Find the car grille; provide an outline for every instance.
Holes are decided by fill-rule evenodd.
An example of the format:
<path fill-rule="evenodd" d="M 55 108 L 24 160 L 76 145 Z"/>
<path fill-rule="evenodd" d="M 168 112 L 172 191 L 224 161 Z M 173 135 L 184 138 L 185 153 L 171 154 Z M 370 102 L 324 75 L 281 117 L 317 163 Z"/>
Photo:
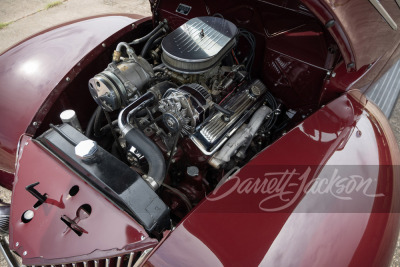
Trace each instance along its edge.
<path fill-rule="evenodd" d="M 46 266 L 47 267 L 134 267 L 138 266 L 142 262 L 145 257 L 151 250 L 151 249 L 141 252 L 131 252 L 130 254 L 126 254 L 119 256 L 108 258 L 99 259 L 87 261 L 70 263 L 55 264 L 49 265 L 22 265 L 28 267 Z"/>

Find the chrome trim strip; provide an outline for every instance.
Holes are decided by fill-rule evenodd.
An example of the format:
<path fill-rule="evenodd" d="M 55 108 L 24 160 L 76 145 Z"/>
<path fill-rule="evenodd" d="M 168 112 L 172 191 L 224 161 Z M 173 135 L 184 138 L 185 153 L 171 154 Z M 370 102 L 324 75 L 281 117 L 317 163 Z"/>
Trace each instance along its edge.
<path fill-rule="evenodd" d="M 121 265 L 121 261 L 122 259 L 120 255 L 117 259 L 117 262 L 116 267 L 120 267 Z"/>
<path fill-rule="evenodd" d="M 83 266 L 86 267 L 87 267 L 87 262 L 85 262 L 87 261 L 83 262 Z"/>
<path fill-rule="evenodd" d="M 129 257 L 129 261 L 128 262 L 127 267 L 131 267 L 133 262 L 133 259 L 135 254 L 132 252 L 131 252 Z"/>
<path fill-rule="evenodd" d="M 99 267 L 99 262 L 100 261 L 96 260 L 94 262 L 95 267 Z"/>
<path fill-rule="evenodd" d="M 145 249 L 147 250 L 143 251 L 139 258 L 134 265 L 134 267 L 138 267 L 141 266 L 141 265 L 144 261 L 148 255 L 152 250 L 154 248 L 148 248 L 150 249 Z"/>
<path fill-rule="evenodd" d="M 378 0 L 369 0 L 370 2 L 377 10 L 391 27 L 392 29 L 397 30 L 397 25 L 396 23 L 389 14 L 386 10 Z M 396 1 L 398 4 L 400 0 L 396 0 Z"/>
<path fill-rule="evenodd" d="M 105 262 L 105 266 L 108 267 L 110 266 L 110 259 L 107 258 Z"/>

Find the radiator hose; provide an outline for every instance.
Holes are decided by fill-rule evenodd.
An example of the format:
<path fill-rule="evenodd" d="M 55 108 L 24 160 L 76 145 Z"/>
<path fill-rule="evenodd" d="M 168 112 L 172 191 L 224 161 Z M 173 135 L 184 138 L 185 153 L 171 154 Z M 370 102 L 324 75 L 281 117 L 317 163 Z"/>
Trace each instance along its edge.
<path fill-rule="evenodd" d="M 131 128 L 125 135 L 126 142 L 137 149 L 146 159 L 148 163 L 149 167 L 149 171 L 147 177 L 142 177 L 147 181 L 151 187 L 155 190 L 162 184 L 165 176 L 166 170 L 166 164 L 163 155 L 160 150 L 155 143 L 146 136 L 141 130 L 136 128 Z"/>
<path fill-rule="evenodd" d="M 163 82 L 153 87 L 146 93 L 130 104 L 121 111 L 118 118 L 118 125 L 122 133 L 125 137 L 127 144 L 134 147 L 144 156 L 148 163 L 149 167 L 149 171 L 147 175 L 143 177 L 155 191 L 163 182 L 166 172 L 166 165 L 164 157 L 162 153 L 156 144 L 139 129 L 133 126 L 129 122 L 129 118 L 134 116 L 141 110 L 149 106 L 159 100 L 168 88 L 171 88 L 176 86 L 169 82 Z"/>

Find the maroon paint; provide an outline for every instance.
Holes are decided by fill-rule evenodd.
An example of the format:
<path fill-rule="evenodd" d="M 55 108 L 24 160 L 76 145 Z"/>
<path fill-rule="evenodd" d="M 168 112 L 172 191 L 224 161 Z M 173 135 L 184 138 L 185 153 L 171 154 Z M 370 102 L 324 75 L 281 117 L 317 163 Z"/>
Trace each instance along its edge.
<path fill-rule="evenodd" d="M 293 204 L 277 212 L 264 212 L 259 209 L 260 202 L 270 195 L 259 193 L 232 193 L 218 201 L 205 200 L 171 233 L 169 238 L 155 251 L 148 261 L 151 266 L 202 266 L 254 266 L 260 264 L 266 266 L 388 266 L 396 243 L 399 227 L 400 191 L 397 168 L 391 165 L 400 165 L 399 153 L 394 136 L 383 114 L 372 104 L 357 100 L 355 96 L 346 94 L 318 111 L 257 156 L 245 166 L 235 175 L 241 179 L 263 177 L 265 172 L 277 171 L 296 166 L 300 173 L 311 166 L 311 175 L 306 179 L 323 174 L 326 166 L 336 165 L 346 174 L 362 173 L 364 177 L 374 178 L 372 193 L 384 193 L 384 197 L 368 198 L 355 194 L 350 195 L 355 199 L 348 202 L 326 195 L 302 194 Z M 234 185 L 234 181 L 226 183 L 214 197 L 222 194 Z M 288 202 L 276 199 L 271 202 L 270 207 L 278 207 Z M 289 188 L 295 193 L 298 188 L 294 186 Z M 292 198 L 293 194 L 284 197 Z"/>
<path fill-rule="evenodd" d="M 57 36 L 52 32 L 47 32 L 43 35 L 38 34 L 25 42 L 21 43 L 2 55 L 3 65 L 2 77 L 4 89 L 1 90 L 2 98 L 2 114 L 6 114 L 3 125 L 7 125 L 1 134 L 0 154 L 1 160 L 0 172 L 4 186 L 10 188 L 13 176 L 17 138 L 26 131 L 32 134 L 35 130 L 32 126 L 27 130 L 28 127 L 33 120 L 33 116 L 41 105 L 43 109 L 36 116 L 39 124 L 55 100 L 62 90 L 66 83 L 63 79 L 66 72 L 73 78 L 83 67 L 75 66 L 79 60 L 79 56 L 83 56 L 94 47 L 101 51 L 100 42 L 127 22 L 127 18 L 108 18 L 94 19 L 70 25 L 65 24 L 63 28 L 52 28 L 59 32 L 68 32 L 69 36 L 62 35 L 66 39 L 59 38 L 50 40 L 51 36 Z M 341 25 L 348 25 L 348 20 L 352 17 L 336 3 L 339 8 L 334 9 L 329 5 L 313 0 L 304 0 L 305 3 L 324 23 L 334 15 L 343 20 L 337 22 L 336 31 L 342 31 Z M 18 64 L 27 64 L 29 58 L 36 58 L 39 53 L 45 54 L 39 60 L 38 64 L 42 64 L 42 69 L 47 67 L 51 68 L 50 73 L 43 71 L 45 75 L 41 78 L 37 75 L 29 80 L 29 76 L 21 76 L 13 72 L 8 76 L 10 68 L 18 68 Z M 264 33 L 262 15 L 257 15 L 249 21 L 248 16 L 243 18 L 237 16 L 235 20 L 240 24 L 250 26 L 255 32 Z M 169 3 L 168 7 L 163 8 L 162 4 L 167 2 L 161 2 L 158 12 L 168 18 L 172 27 L 181 23 L 187 19 L 172 15 L 174 3 Z M 348 53 L 346 49 L 348 41 L 344 36 L 353 36 L 354 31 L 351 27 L 339 36 L 329 29 L 341 48 L 344 56 Z M 207 3 L 208 9 L 204 7 L 202 2 L 197 2 L 200 6 L 192 11 L 191 16 L 208 14 L 207 9 L 211 13 L 225 10 L 220 10 L 215 2 Z M 375 59 L 380 57 L 379 51 L 389 50 L 382 61 L 384 64 L 390 55 L 391 50 L 387 49 L 389 44 L 384 37 L 380 36 L 384 47 L 367 54 Z M 89 27 L 96 21 L 97 28 L 92 29 L 93 38 L 79 38 L 80 27 Z M 306 86 L 295 87 L 295 91 L 301 92 L 305 95 L 315 95 L 316 92 L 309 92 L 310 88 L 316 88 L 316 86 Z M 61 53 L 59 49 L 63 49 L 59 44 L 68 44 L 72 40 L 77 40 L 75 46 L 68 49 L 68 53 Z M 381 20 L 375 21 L 374 27 L 387 28 L 387 25 L 383 24 Z M 21 107 L 22 112 L 8 112 L 16 106 Z M 290 104 L 298 100 L 298 96 L 285 100 Z M 26 105 L 23 96 L 28 96 L 32 104 Z M 243 7 L 250 12 L 256 12 L 253 6 Z M 376 15 L 376 11 L 368 9 L 371 17 Z M 43 101 L 48 97 L 53 100 L 43 105 Z M 117 20 L 115 29 L 111 27 L 113 19 Z M 272 27 L 279 25 L 282 21 L 272 22 Z M 361 43 L 360 36 L 359 39 L 353 38 L 353 43 Z M 229 13 L 237 14 L 237 8 L 233 8 Z M 370 38 L 374 36 L 363 34 L 362 38 Z M 58 83 L 58 86 L 50 96 L 49 93 Z M 101 23 L 105 23 L 108 27 L 98 27 Z M 364 15 L 357 11 L 355 17 Z M 339 85 L 342 75 L 337 75 Z M 365 51 L 360 47 L 359 56 Z M 271 3 L 279 5 L 279 1 L 271 1 Z M 17 89 L 25 88 L 23 94 Z M 64 57 L 57 57 L 61 54 L 68 55 Z M 82 39 L 90 43 L 81 43 Z M 57 58 L 57 64 L 51 63 Z M 328 96 L 326 102 L 330 100 L 332 96 Z M 89 55 L 93 58 L 97 53 Z M 297 57 L 301 58 L 301 54 L 297 53 Z M 110 29 L 110 32 L 104 30 L 104 28 Z M 274 92 L 279 94 L 279 88 Z M 86 50 L 78 49 L 83 46 Z M 35 90 L 25 89 L 26 88 L 35 88 Z M 77 38 L 70 38 L 75 34 Z M 82 26 L 86 23 L 90 26 Z M 20 98 L 22 104 L 18 104 Z M 310 104 L 305 101 L 304 105 Z M 394 14 L 395 19 L 398 14 Z M 74 67 L 73 71 L 68 73 Z"/>
<path fill-rule="evenodd" d="M 196 208 L 155 252 L 149 262 L 156 265 L 182 265 L 226 263 L 230 265 L 256 264 L 277 265 L 337 265 L 388 265 L 394 248 L 399 219 L 398 214 L 388 212 L 399 211 L 397 174 L 390 165 L 399 165 L 397 144 L 385 118 L 372 104 L 359 102 L 350 95 L 345 95 L 323 108 L 268 148 L 242 169 L 240 173 L 241 177 L 252 177 L 283 164 L 322 166 L 327 163 L 336 164 L 354 164 L 355 171 L 365 171 L 365 165 L 382 164 L 375 183 L 377 192 L 385 192 L 385 202 L 376 198 L 374 203 L 362 199 L 353 205 L 362 204 L 362 213 L 336 213 L 344 208 L 361 208 L 336 206 L 335 200 L 304 195 L 291 207 L 281 213 L 261 213 L 257 208 L 261 195 L 246 196 L 233 194 L 218 202 L 205 201 Z M 67 85 L 64 80 L 67 76 L 72 79 L 83 70 L 90 58 L 95 58 L 104 50 L 100 45 L 107 37 L 112 43 L 131 29 L 129 19 L 117 16 L 93 19 L 65 26 L 32 38 L 16 46 L 2 55 L 0 71 L 2 83 L 0 102 L 2 117 L 0 139 L 1 179 L 4 185 L 10 184 L 14 168 L 14 159 L 19 138 L 25 131 L 32 135 L 36 130 L 29 125 L 38 118 L 39 124 Z M 340 93 L 348 89 L 359 78 L 373 80 L 389 59 L 398 58 L 399 54 L 394 52 L 399 38 L 380 17 L 367 1 L 328 1 L 302 0 L 324 24 L 334 17 L 338 24 L 329 30 L 339 46 L 346 63 L 354 61 L 359 72 L 345 75 L 350 69 L 344 64 L 338 65 L 336 79 L 331 82 L 331 91 Z M 34 200 L 23 188 L 29 181 L 44 180 L 38 188 L 55 193 L 53 204 L 67 191 L 73 182 L 82 181 L 25 137 L 22 144 L 28 140 L 28 147 L 24 147 L 18 176 L 23 178 L 15 186 L 12 215 L 11 246 L 19 251 L 15 246 L 16 239 L 41 242 L 43 235 L 60 233 L 59 218 L 62 209 L 48 202 L 36 211 L 35 219 L 55 215 L 54 219 L 44 222 L 48 228 L 38 225 L 33 229 L 24 229 L 35 225 L 34 221 L 24 225 L 19 221 L 22 212 L 33 205 Z M 190 3 L 200 7 L 192 9 L 191 17 L 228 11 L 239 25 L 246 25 L 256 33 L 258 40 L 258 54 L 263 54 L 265 26 L 256 6 L 242 4 L 239 9 L 231 2 L 232 9 L 218 9 L 219 3 L 206 1 L 207 9 L 202 1 Z M 72 253 L 76 239 L 70 238 L 71 243 L 58 242 L 62 237 L 54 244 L 47 241 L 32 247 L 32 243 L 22 242 L 28 252 L 27 259 L 32 255 L 54 257 L 50 252 L 65 254 L 57 257 L 67 257 L 85 254 L 83 250 L 103 245 L 105 232 L 101 232 L 94 239 L 97 243 L 88 241 L 79 253 Z M 188 19 L 174 14 L 176 1 L 162 1 L 157 16 L 168 18 L 171 26 L 175 27 Z M 13 71 L 30 60 L 38 59 L 43 68 L 49 68 L 34 77 L 20 76 Z M 116 248 L 137 240 L 140 229 L 123 214 L 117 214 L 120 224 L 135 225 L 136 232 L 110 244 L 106 250 Z M 110 218 L 109 214 L 120 212 L 89 187 L 81 182 L 81 187 L 89 193 L 84 202 L 92 201 L 94 206 L 108 203 L 110 211 L 102 213 Z M 316 208 L 315 203 L 329 206 L 324 211 L 332 213 L 296 213 L 293 208 Z M 293 10 L 297 1 L 270 0 L 265 2 Z M 399 16 L 394 1 L 385 0 L 384 4 L 398 22 Z M 44 169 L 34 164 L 39 154 L 52 167 Z M 300 59 L 303 55 L 283 47 L 282 54 Z M 299 85 L 296 89 L 306 94 L 315 94 L 315 88 Z M 316 63 L 324 56 L 323 51 L 306 59 Z M 283 23 L 288 27 L 293 21 L 273 21 L 270 25 L 276 28 Z M 65 198 L 65 209 L 72 217 L 78 205 L 67 206 Z M 51 251 L 57 246 L 66 244 L 71 251 Z M 378 62 L 376 69 L 367 72 L 368 64 Z M 89 226 L 89 233 L 101 230 L 94 224 Z M 322 169 L 315 167 L 311 173 L 316 176 Z M 52 186 L 56 178 L 61 180 L 61 185 Z M 371 19 L 364 24 L 356 23 L 364 20 L 364 16 Z M 44 207 L 50 207 L 50 213 L 46 215 Z M 261 62 L 257 61 L 256 69 L 260 70 Z M 60 44 L 72 47 L 63 53 L 65 47 Z M 60 172 L 61 176 L 54 176 L 54 172 Z M 334 96 L 328 96 L 325 101 L 329 101 Z M 40 262 L 31 258 L 31 263 Z M 26 99 L 32 101 L 27 106 Z M 365 39 L 371 47 L 365 45 Z M 322 139 L 333 137 L 327 141 Z M 108 253 L 102 252 L 101 257 Z M 299 44 L 306 45 L 308 41 Z M 72 236 L 68 233 L 66 239 Z"/>
<path fill-rule="evenodd" d="M 351 44 L 348 39 L 345 31 L 342 27 L 340 21 L 336 21 L 335 20 L 332 10 L 327 9 L 322 1 L 314 0 L 301 0 L 307 7 L 320 21 L 323 25 L 327 25 L 327 23 L 331 21 L 335 21 L 335 23 L 334 27 L 330 27 L 328 30 L 332 36 L 335 40 L 341 51 L 341 53 L 347 65 L 348 64 L 355 61 L 352 49 Z"/>
<path fill-rule="evenodd" d="M 18 252 L 22 256 L 24 264 L 35 265 L 44 265 L 52 263 L 81 261 L 109 257 L 126 253 L 133 250 L 142 250 L 156 245 L 158 240 L 151 239 L 143 228 L 124 212 L 117 208 L 62 163 L 27 136 L 23 136 L 18 159 L 16 178 L 13 193 L 10 227 L 10 248 Z M 76 219 L 78 208 L 85 204 L 89 204 L 92 210 L 90 217 L 76 222 L 81 227 L 87 232 L 79 236 L 69 229 L 61 220 L 61 216 L 65 215 L 72 219 Z M 47 193 L 47 201 L 36 209 L 32 206 L 38 201 L 24 187 L 37 182 L 41 183 L 35 187 L 41 194 Z M 21 220 L 23 213 L 27 210 L 34 210 L 34 218 L 26 224 Z M 80 191 L 75 195 L 70 197 L 69 192 L 73 186 L 78 186 Z"/>
<path fill-rule="evenodd" d="M 35 128 L 28 129 L 35 121 L 39 126 L 44 116 L 68 84 L 66 77 L 72 80 L 82 69 L 86 63 L 91 61 L 106 49 L 100 45 L 106 40 L 106 44 L 112 43 L 118 38 L 132 29 L 131 25 L 139 16 L 130 16 L 112 15 L 78 20 L 73 23 L 65 24 L 50 29 L 31 37 L 15 46 L 1 55 L 0 74 L 1 83 L 0 94 L 0 126 L 0 180 L 2 185 L 10 189 L 15 168 L 15 157 L 18 141 L 21 135 L 27 131 L 31 134 L 35 133 Z"/>
<path fill-rule="evenodd" d="M 371 67 L 364 67 L 356 71 L 348 72 L 344 60 L 337 65 L 333 71 L 335 73 L 334 77 L 331 76 L 327 79 L 325 79 L 322 87 L 322 91 L 320 96 L 319 105 L 325 104 L 329 102 L 333 99 L 352 88 L 357 88 L 364 92 L 371 84 L 372 82 L 371 78 L 375 78 L 377 75 L 371 75 L 373 70 L 377 69 L 376 65 L 380 63 L 371 65 Z"/>
<path fill-rule="evenodd" d="M 354 0 L 350 1 L 346 0 L 330 1 L 321 1 L 325 6 L 334 16 L 336 20 L 344 30 L 347 38 L 351 46 L 357 69 L 376 61 L 381 57 L 387 53 L 390 57 L 394 50 L 400 43 L 400 32 L 392 29 L 386 21 L 382 17 L 369 1 L 359 0 Z M 400 25 L 400 10 L 395 1 L 389 0 L 382 0 L 380 2 L 397 24 Z"/>
<path fill-rule="evenodd" d="M 98 22 L 105 23 L 110 30 L 110 32 L 94 30 L 90 32 L 97 34 L 95 38 L 84 38 L 92 43 L 83 44 L 79 38 L 76 31 L 80 27 L 87 27 L 82 25 L 89 21 L 71 25 L 67 25 L 61 28 L 53 28 L 59 31 L 64 31 L 70 34 L 75 31 L 76 38 L 72 38 L 73 34 L 66 37 L 67 41 L 59 38 L 55 40 L 49 40 L 54 33 L 47 32 L 43 36 L 39 34 L 30 39 L 26 43 L 22 42 L 2 55 L 2 60 L 5 60 L 3 65 L 6 70 L 3 72 L 5 76 L 3 85 L 5 89 L 1 91 L 4 95 L 7 94 L 7 98 L 2 96 L 2 99 L 7 99 L 2 106 L 6 112 L 12 108 L 7 105 L 15 105 L 20 106 L 15 102 L 19 99 L 26 101 L 21 95 L 26 95 L 34 102 L 29 106 L 29 110 L 24 110 L 23 115 L 12 112 L 6 116 L 8 122 L 13 121 L 21 121 L 21 123 L 7 125 L 6 132 L 2 134 L 1 157 L 3 158 L 1 167 L 4 185 L 10 188 L 11 179 L 14 171 L 14 162 L 17 139 L 26 130 L 33 119 L 33 115 L 41 104 L 42 108 L 41 113 L 37 115 L 38 119 L 37 123 L 41 122 L 40 118 L 46 114 L 51 106 L 51 101 L 43 105 L 42 104 L 45 98 L 48 97 L 50 91 L 59 82 L 58 90 L 55 90 L 50 97 L 54 98 L 59 95 L 66 82 L 62 80 L 64 74 L 68 72 L 78 61 L 78 56 L 84 56 L 91 47 L 98 46 L 105 37 L 117 29 L 110 27 L 110 21 Z M 269 32 L 278 32 L 282 29 L 286 29 L 296 25 L 296 19 L 289 20 L 285 20 L 287 25 L 282 25 L 282 20 L 275 21 L 267 18 L 267 24 L 264 26 L 263 14 L 256 11 L 254 7 L 245 5 L 240 8 L 235 7 L 233 3 L 231 8 L 226 11 L 221 9 L 216 3 L 207 3 L 208 9 L 212 13 L 223 11 L 227 13 L 228 17 L 231 16 L 240 25 L 246 25 L 259 34 L 264 34 L 264 27 Z M 41 72 L 46 74 L 42 81 L 37 75 L 30 81 L 28 76 L 24 77 L 19 74 L 18 78 L 13 75 L 7 75 L 7 70 L 12 67 L 19 68 L 15 65 L 21 64 L 25 59 L 25 64 L 29 63 L 28 59 L 37 56 L 40 51 L 45 51 L 45 56 L 39 59 L 42 65 L 42 69 L 48 66 L 51 70 L 51 75 L 46 72 Z M 296 97 L 291 98 L 287 98 L 287 93 L 283 90 L 285 86 L 277 88 L 275 91 L 273 86 L 272 90 L 279 95 L 283 93 L 282 97 L 290 106 L 297 101 L 301 105 L 309 105 L 312 99 L 304 99 L 304 101 L 299 101 L 299 95 L 304 95 L 315 96 L 317 92 L 307 92 L 307 88 L 316 88 L 320 86 L 316 85 L 300 84 L 295 80 L 294 92 L 302 92 L 302 94 L 297 93 Z M 333 12 L 340 12 L 336 9 L 331 11 L 331 6 L 322 4 L 316 1 L 304 1 L 312 11 L 317 12 L 316 15 L 325 22 L 332 17 L 329 12 L 337 14 Z M 170 7 L 175 7 L 174 3 L 170 3 L 167 7 L 160 6 L 160 13 L 165 15 L 169 20 L 172 27 L 179 25 L 186 19 L 175 16 L 170 16 L 173 11 Z M 79 42 L 69 49 L 67 53 L 62 53 L 53 47 L 58 47 L 53 43 L 61 43 L 66 44 L 75 39 Z M 203 3 L 199 2 L 199 7 L 193 9 L 191 16 L 196 15 L 207 15 L 207 8 L 202 7 Z M 346 13 L 340 13 L 336 16 L 343 19 L 334 27 L 339 29 L 342 25 L 347 25 L 347 20 L 350 16 Z M 40 85 L 41 94 L 33 90 L 24 90 L 24 94 L 22 94 L 15 88 L 22 88 L 31 87 L 36 88 Z M 348 41 L 338 37 L 331 31 L 339 45 Z M 317 57 L 309 56 L 307 60 L 311 61 L 324 58 L 324 53 Z M 54 69 L 52 62 L 55 58 L 63 60 L 57 64 L 58 68 Z M 74 71 L 70 75 L 73 79 L 74 74 L 78 73 L 81 68 L 76 65 Z M 302 53 L 296 52 L 293 56 L 302 59 Z M 343 75 L 337 75 L 338 83 L 342 83 Z M 294 49 L 286 49 L 281 53 L 291 53 L 288 51 L 297 51 Z M 69 56 L 58 58 L 56 55 L 64 54 Z M 8 94 L 12 96 L 13 101 L 8 101 Z M 35 131 L 32 127 L 27 131 L 31 133 Z M 41 47 L 37 47 L 34 43 L 41 43 Z M 307 45 L 308 44 L 301 41 L 296 43 Z M 346 55 L 345 49 L 342 48 L 342 54 Z M 386 49 L 387 45 L 379 50 L 378 52 Z M 79 46 L 83 47 L 87 50 L 79 50 Z M 96 26 L 99 19 L 93 19 L 93 24 L 96 20 Z M 353 33 L 346 29 L 349 36 Z M 274 39 L 272 39 L 271 44 L 274 48 Z M 121 27 L 118 21 L 116 28 Z M 289 6 L 293 11 L 295 6 Z M 102 29 L 105 27 L 96 27 L 96 29 Z M 378 54 L 374 53 L 374 57 L 377 58 Z M 354 42 L 361 42 L 354 38 Z M 250 17 L 246 15 L 239 15 L 237 14 L 248 14 Z M 376 13 L 373 9 L 372 16 Z M 255 13 L 254 20 L 251 16 Z M 241 12 L 244 10 L 248 10 L 248 12 Z M 318 49 L 311 49 L 310 51 L 314 50 L 318 51 Z M 326 87 L 331 94 L 329 87 Z M 364 34 L 362 38 L 367 38 Z M 105 20 L 111 20 L 109 17 Z M 29 43 L 29 52 L 27 47 Z M 292 13 L 294 16 L 297 12 Z M 379 22 L 375 22 L 382 26 Z M 45 42 L 44 46 L 41 42 Z M 58 49 L 62 49 L 60 45 Z M 359 54 L 363 54 L 360 50 Z M 312 80 L 306 78 L 304 80 Z M 52 53 L 56 54 L 53 57 Z M 270 8 L 274 6 L 269 5 Z M 272 1 L 271 3 L 277 4 Z M 126 21 L 122 23 L 128 23 Z M 337 90 L 337 86 L 334 88 Z M 23 75 L 28 75 L 24 73 Z"/>
<path fill-rule="evenodd" d="M 316 67 L 272 50 L 267 48 L 264 55 L 263 73 L 268 73 L 262 78 L 273 95 L 283 101 L 285 105 L 293 109 L 301 109 L 306 111 L 310 108 L 316 108 L 317 105 L 321 87 L 327 71 Z"/>

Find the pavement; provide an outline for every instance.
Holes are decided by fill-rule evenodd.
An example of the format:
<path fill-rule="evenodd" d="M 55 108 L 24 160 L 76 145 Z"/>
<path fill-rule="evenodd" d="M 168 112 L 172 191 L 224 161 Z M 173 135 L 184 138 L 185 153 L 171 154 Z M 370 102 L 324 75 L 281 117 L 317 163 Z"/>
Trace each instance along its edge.
<path fill-rule="evenodd" d="M 11 23 L 0 30 L 0 53 L 9 47 L 27 37 L 52 26 L 76 19 L 94 15 L 110 13 L 134 13 L 144 15 L 151 15 L 150 6 L 148 0 L 68 0 L 61 1 L 46 0 L 0 0 L 0 23 Z M 394 111 L 390 119 L 390 123 L 398 141 L 400 145 L 400 101 L 398 101 Z M 391 267 L 400 267 L 400 241 L 398 241 L 395 253 Z M 0 187 L 0 198 L 9 203 L 11 202 L 11 192 Z M 8 266 L 0 254 L 0 267 Z M 47 8 L 51 4 L 58 4 L 53 7 Z"/>

